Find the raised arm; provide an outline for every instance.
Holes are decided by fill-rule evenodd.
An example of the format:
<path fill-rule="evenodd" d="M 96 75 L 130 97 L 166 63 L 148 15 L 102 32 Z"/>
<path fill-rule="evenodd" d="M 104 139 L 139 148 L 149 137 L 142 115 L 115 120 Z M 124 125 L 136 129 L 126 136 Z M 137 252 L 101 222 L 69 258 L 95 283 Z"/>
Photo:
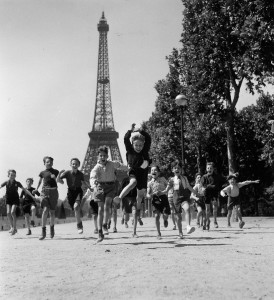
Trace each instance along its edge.
<path fill-rule="evenodd" d="M 63 178 L 65 178 L 66 174 L 65 175 L 65 170 L 61 170 L 58 175 L 56 181 L 59 183 L 64 184 L 64 182 Z"/>
<path fill-rule="evenodd" d="M 250 180 L 247 180 L 249 181 L 239 182 L 238 185 L 239 189 L 240 188 L 247 185 L 252 184 L 257 184 L 261 181 L 257 180 L 252 180 L 254 181 Z"/>

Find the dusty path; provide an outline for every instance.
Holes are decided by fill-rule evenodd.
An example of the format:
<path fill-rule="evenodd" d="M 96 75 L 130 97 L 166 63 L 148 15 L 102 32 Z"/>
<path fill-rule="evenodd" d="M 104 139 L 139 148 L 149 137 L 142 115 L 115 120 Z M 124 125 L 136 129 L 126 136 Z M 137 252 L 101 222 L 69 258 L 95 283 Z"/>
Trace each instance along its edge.
<path fill-rule="evenodd" d="M 245 218 L 246 225 L 242 231 L 232 222 L 233 228 L 226 228 L 225 219 L 219 219 L 220 228 L 205 232 L 198 229 L 191 235 L 186 235 L 183 240 L 176 240 L 177 231 L 173 231 L 171 225 L 167 228 L 162 230 L 162 240 L 157 240 L 153 218 L 144 218 L 144 226 L 139 227 L 139 239 L 131 239 L 131 228 L 126 229 L 118 222 L 118 233 L 112 233 L 100 244 L 94 246 L 93 221 L 84 221 L 84 235 L 78 235 L 74 223 L 68 224 L 56 225 L 56 236 L 52 241 L 49 237 L 43 241 L 38 240 L 41 228 L 33 228 L 33 235 L 28 238 L 25 234 L 27 229 L 20 229 L 14 237 L 9 236 L 8 232 L 0 232 L 0 253 L 1 257 L 0 266 L 0 299 L 146 299 L 274 299 L 274 218 Z"/>

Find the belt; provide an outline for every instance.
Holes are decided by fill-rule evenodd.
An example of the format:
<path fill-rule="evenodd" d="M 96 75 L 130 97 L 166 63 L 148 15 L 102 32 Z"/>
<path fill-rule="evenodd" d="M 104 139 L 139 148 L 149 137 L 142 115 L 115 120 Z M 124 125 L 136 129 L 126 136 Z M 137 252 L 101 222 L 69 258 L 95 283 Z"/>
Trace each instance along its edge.
<path fill-rule="evenodd" d="M 109 181 L 107 182 L 98 182 L 99 184 L 103 184 L 110 185 L 115 183 L 115 181 Z"/>

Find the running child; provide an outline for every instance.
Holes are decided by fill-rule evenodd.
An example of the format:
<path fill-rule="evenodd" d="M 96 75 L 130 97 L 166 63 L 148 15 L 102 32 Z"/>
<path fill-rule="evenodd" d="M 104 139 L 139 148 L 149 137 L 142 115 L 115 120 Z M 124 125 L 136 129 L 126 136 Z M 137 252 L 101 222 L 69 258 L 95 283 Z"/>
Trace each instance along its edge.
<path fill-rule="evenodd" d="M 53 158 L 48 156 L 42 158 L 46 169 L 40 172 L 39 177 L 39 181 L 36 189 L 33 194 L 37 192 L 41 184 L 43 183 L 42 187 L 41 196 L 41 207 L 43 210 L 41 219 L 42 227 L 42 232 L 39 240 L 45 239 L 46 235 L 46 226 L 48 214 L 50 215 L 50 237 L 53 238 L 55 234 L 54 226 L 55 224 L 55 212 L 57 205 L 59 196 L 57 186 L 57 178 L 59 171 L 53 168 Z"/>
<path fill-rule="evenodd" d="M 98 203 L 98 223 L 99 229 L 97 242 L 101 242 L 104 238 L 104 234 L 108 234 L 108 230 L 107 223 L 109 219 L 110 215 L 110 207 L 113 199 L 115 195 L 115 188 L 116 174 L 115 170 L 119 168 L 124 168 L 120 162 L 115 162 L 108 160 L 108 149 L 105 145 L 98 148 L 98 162 L 92 170 L 90 176 L 91 186 L 94 190 L 94 201 Z"/>
<path fill-rule="evenodd" d="M 72 158 L 70 162 L 71 170 L 61 170 L 57 177 L 57 182 L 61 183 L 62 184 L 64 183 L 63 179 L 66 179 L 67 184 L 68 188 L 67 194 L 67 198 L 72 210 L 74 211 L 77 224 L 77 229 L 79 234 L 83 234 L 83 226 L 80 213 L 81 207 L 81 203 L 83 196 L 82 184 L 84 184 L 89 189 L 91 189 L 89 182 L 86 181 L 82 172 L 77 169 L 80 167 L 80 160 L 77 158 Z"/>
<path fill-rule="evenodd" d="M 153 166 L 151 169 L 151 173 L 152 177 L 151 181 L 148 182 L 147 197 L 148 199 L 152 199 L 152 203 L 153 211 L 155 215 L 155 220 L 157 231 L 158 232 L 157 239 L 161 239 L 160 222 L 160 218 L 161 214 L 163 214 L 164 224 L 164 228 L 168 227 L 168 217 L 170 214 L 170 209 L 167 194 L 163 192 L 166 188 L 168 184 L 167 180 L 164 177 L 160 176 L 160 171 L 159 166 Z"/>
<path fill-rule="evenodd" d="M 199 229 L 201 226 L 204 231 L 206 228 L 205 210 L 204 191 L 205 189 L 201 183 L 201 174 L 199 173 L 196 174 L 195 182 L 195 186 L 193 188 L 195 192 L 196 190 L 197 195 L 198 196 L 196 196 L 192 194 L 191 197 L 194 199 L 197 210 L 198 211 L 197 216 L 197 225 Z"/>
<path fill-rule="evenodd" d="M 26 224 L 26 228 L 27 226 L 28 230 L 26 235 L 30 235 L 32 234 L 31 231 L 30 226 L 31 224 L 34 228 L 35 226 L 35 224 L 34 219 L 36 215 L 36 209 L 37 205 L 33 197 L 30 197 L 29 194 L 25 193 L 25 191 L 22 191 L 20 197 L 20 198 L 22 202 L 22 206 L 25 218 Z M 28 190 L 32 195 L 35 190 L 32 186 L 33 182 L 33 180 L 32 178 L 28 178 L 26 181 L 26 190 Z M 36 192 L 34 193 L 38 196 L 40 196 L 40 192 Z M 31 217 L 31 223 L 30 220 L 30 215 Z"/>
<path fill-rule="evenodd" d="M 179 232 L 178 238 L 183 239 L 182 224 L 182 209 L 184 210 L 185 214 L 187 233 L 190 234 L 195 231 L 195 227 L 190 225 L 191 220 L 190 211 L 190 204 L 191 202 L 190 197 L 191 191 L 194 195 L 198 195 L 197 194 L 190 185 L 186 176 L 183 175 L 184 170 L 181 162 L 175 161 L 172 165 L 172 172 L 174 173 L 174 177 L 171 178 L 165 191 L 163 192 L 167 192 L 173 188 L 173 198 L 177 224 Z"/>
<path fill-rule="evenodd" d="M 135 131 L 135 124 L 132 124 L 131 130 L 128 130 L 124 137 L 124 142 L 126 149 L 126 154 L 129 170 L 128 174 L 130 179 L 129 184 L 121 191 L 120 195 L 114 198 L 114 202 L 120 203 L 123 198 L 134 188 L 137 187 L 137 211 L 134 217 L 134 224 L 137 224 L 137 220 L 140 215 L 141 207 L 141 203 L 146 194 L 147 182 L 148 170 L 148 166 L 150 161 L 149 156 L 149 152 L 151 144 L 151 139 L 150 135 L 141 128 Z M 133 237 L 137 237 L 136 230 L 133 233 Z M 131 135 L 132 137 L 132 142 L 130 141 Z M 132 135 L 133 132 L 135 133 Z"/>
<path fill-rule="evenodd" d="M 33 199 L 35 198 L 32 195 L 28 190 L 23 187 L 21 183 L 15 180 L 16 176 L 16 171 L 14 170 L 9 170 L 8 173 L 8 180 L 1 184 L 0 188 L 6 186 L 6 201 L 7 217 L 9 221 L 10 225 L 10 229 L 9 234 L 13 235 L 17 233 L 16 223 L 17 219 L 16 214 L 16 210 L 20 203 L 18 191 L 18 188 L 22 189 L 27 195 Z"/>
<path fill-rule="evenodd" d="M 259 180 L 250 181 L 238 182 L 237 181 L 238 174 L 236 173 L 237 174 L 232 174 L 227 177 L 229 184 L 226 188 L 222 189 L 220 193 L 223 197 L 228 196 L 228 201 L 227 205 L 228 213 L 227 215 L 228 227 L 231 227 L 231 219 L 232 211 L 234 207 L 236 208 L 236 212 L 239 220 L 239 227 L 242 228 L 245 224 L 245 223 L 242 219 L 241 211 L 240 206 L 240 188 L 247 185 L 252 184 L 258 184 Z"/>
<path fill-rule="evenodd" d="M 98 203 L 94 201 L 93 191 L 92 191 L 89 189 L 87 189 L 86 193 L 83 198 L 83 200 L 91 201 L 90 202 L 90 213 L 93 218 L 94 222 L 94 234 L 98 234 L 99 230 L 98 229 Z"/>

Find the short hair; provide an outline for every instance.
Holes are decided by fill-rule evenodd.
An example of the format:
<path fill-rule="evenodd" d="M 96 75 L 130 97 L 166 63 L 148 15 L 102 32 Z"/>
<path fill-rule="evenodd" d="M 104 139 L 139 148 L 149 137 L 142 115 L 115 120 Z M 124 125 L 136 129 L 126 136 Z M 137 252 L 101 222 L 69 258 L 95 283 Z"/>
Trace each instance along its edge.
<path fill-rule="evenodd" d="M 206 166 L 210 165 L 214 167 L 214 162 L 208 162 L 207 161 Z"/>
<path fill-rule="evenodd" d="M 195 174 L 195 180 L 198 176 L 202 176 L 203 175 L 199 172 Z"/>
<path fill-rule="evenodd" d="M 97 153 L 100 154 L 98 153 L 103 152 L 108 155 L 108 147 L 104 145 L 105 146 L 100 146 L 98 149 Z"/>
<path fill-rule="evenodd" d="M 137 133 L 133 135 L 132 138 L 132 143 L 135 141 L 139 140 L 140 141 L 144 143 L 145 143 L 145 138 L 141 133 Z"/>
<path fill-rule="evenodd" d="M 157 165 L 153 165 L 152 164 L 151 169 L 154 168 L 156 168 L 159 173 L 160 171 L 160 167 Z"/>
<path fill-rule="evenodd" d="M 77 161 L 79 165 L 81 164 L 79 159 L 77 158 L 72 158 L 70 162 L 71 164 L 73 160 Z"/>
<path fill-rule="evenodd" d="M 9 169 L 8 172 L 8 177 L 10 174 L 11 173 L 17 174 L 15 173 L 17 172 L 13 169 Z"/>
<path fill-rule="evenodd" d="M 173 167 L 171 168 L 180 167 L 182 170 L 183 166 L 182 162 L 181 162 L 177 160 L 178 161 L 174 161 L 171 165 Z"/>
<path fill-rule="evenodd" d="M 54 158 L 53 160 L 53 158 L 49 156 L 45 156 L 43 159 L 44 165 L 47 159 L 48 159 L 53 163 Z"/>
<path fill-rule="evenodd" d="M 33 183 L 34 182 L 33 178 L 27 178 L 26 181 L 31 181 Z"/>

